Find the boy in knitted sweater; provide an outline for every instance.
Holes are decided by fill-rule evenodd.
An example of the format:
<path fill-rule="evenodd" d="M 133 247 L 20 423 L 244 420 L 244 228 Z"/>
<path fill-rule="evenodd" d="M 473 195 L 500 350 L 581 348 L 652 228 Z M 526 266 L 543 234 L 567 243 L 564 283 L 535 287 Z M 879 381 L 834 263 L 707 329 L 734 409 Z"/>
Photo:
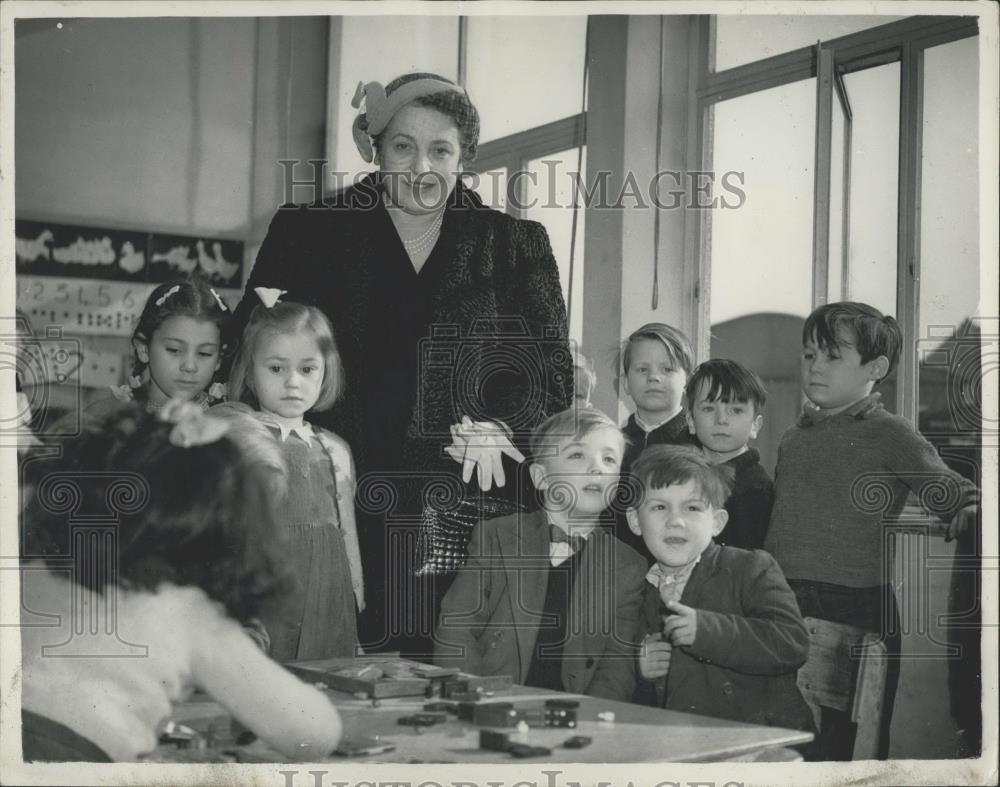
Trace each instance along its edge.
<path fill-rule="evenodd" d="M 953 538 L 975 523 L 978 499 L 976 487 L 946 466 L 932 445 L 919 435 L 909 421 L 885 410 L 873 388 L 894 370 L 903 338 L 896 320 L 863 303 L 843 302 L 820 306 L 808 317 L 803 328 L 802 387 L 808 400 L 800 420 L 782 437 L 775 475 L 775 503 L 764 547 L 779 561 L 804 615 L 844 623 L 881 634 L 890 654 L 879 748 L 881 758 L 888 755 L 888 730 L 899 673 L 900 621 L 889 573 L 893 557 L 882 524 L 900 513 L 910 492 L 916 494 L 924 508 L 949 524 L 947 538 Z M 819 741 L 826 759 L 849 759 L 856 729 L 845 714 L 824 710 Z"/>

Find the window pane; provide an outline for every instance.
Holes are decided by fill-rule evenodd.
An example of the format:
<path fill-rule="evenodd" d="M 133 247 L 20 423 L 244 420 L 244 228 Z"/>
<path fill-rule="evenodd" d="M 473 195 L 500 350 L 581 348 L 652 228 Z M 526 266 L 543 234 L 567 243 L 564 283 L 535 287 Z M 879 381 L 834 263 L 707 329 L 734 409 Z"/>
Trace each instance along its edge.
<path fill-rule="evenodd" d="M 348 174 L 347 183 L 355 173 L 373 170 L 375 166 L 364 162 L 358 153 L 352 138 L 351 125 L 357 111 L 350 105 L 359 81 L 380 81 L 384 85 L 402 74 L 419 71 L 435 73 L 457 81 L 458 46 L 458 18 L 449 16 L 344 16 L 342 20 L 342 34 L 338 85 L 329 100 L 337 102 L 338 124 L 332 167 Z"/>
<path fill-rule="evenodd" d="M 968 369 L 970 362 L 978 359 L 978 336 L 969 336 L 968 319 L 977 313 L 980 291 L 978 141 L 978 38 L 974 37 L 928 49 L 925 54 L 924 79 L 923 153 L 921 192 L 919 327 L 919 428 L 932 433 L 967 431 L 971 424 L 971 404 L 982 381 Z M 953 384 L 949 394 L 949 377 Z"/>
<path fill-rule="evenodd" d="M 742 173 L 745 202 L 735 210 L 714 209 L 711 216 L 711 324 L 758 312 L 778 312 L 807 317 L 811 306 L 813 197 L 814 179 L 815 79 L 809 79 L 719 103 L 714 108 L 713 168 L 718 180 L 726 173 Z M 715 195 L 719 200 L 733 200 L 716 182 Z"/>
<path fill-rule="evenodd" d="M 898 156 L 899 121 L 899 64 L 894 63 L 846 75 L 845 82 L 853 114 L 851 150 L 850 219 L 850 241 L 848 293 L 850 299 L 867 303 L 887 314 L 896 316 L 897 274 Z"/>
<path fill-rule="evenodd" d="M 716 195 L 720 200 L 732 197 L 719 187 L 719 180 L 731 172 L 742 173 L 745 201 L 736 209 L 717 208 L 711 211 L 710 260 L 711 356 L 735 359 L 761 376 L 768 390 L 767 423 L 756 442 L 766 468 L 773 468 L 781 433 L 795 421 L 800 409 L 799 359 L 801 352 L 801 329 L 812 303 L 812 233 L 813 217 L 816 79 L 810 79 L 723 102 L 714 107 L 713 169 L 716 174 Z"/>
<path fill-rule="evenodd" d="M 467 44 L 467 88 L 481 115 L 481 143 L 580 113 L 582 109 L 584 54 L 586 38 L 586 16 L 532 17 L 477 17 L 469 17 Z"/>
<path fill-rule="evenodd" d="M 788 15 L 775 16 L 765 15 L 745 15 L 723 16 L 716 16 L 716 72 L 815 44 L 820 40 L 827 40 L 892 22 L 904 17 L 870 15 L 866 16 Z"/>
<path fill-rule="evenodd" d="M 545 226 L 558 265 L 564 300 L 569 310 L 569 324 L 570 338 L 582 342 L 583 303 L 584 211 L 582 203 L 576 213 L 576 237 L 573 245 L 574 198 L 578 167 L 578 150 L 573 148 L 527 162 L 527 173 L 523 179 L 525 190 L 525 218 L 540 222 Z M 570 290 L 571 251 L 572 255 L 572 294 Z M 586 159 L 584 150 L 583 166 L 578 168 L 585 172 Z"/>

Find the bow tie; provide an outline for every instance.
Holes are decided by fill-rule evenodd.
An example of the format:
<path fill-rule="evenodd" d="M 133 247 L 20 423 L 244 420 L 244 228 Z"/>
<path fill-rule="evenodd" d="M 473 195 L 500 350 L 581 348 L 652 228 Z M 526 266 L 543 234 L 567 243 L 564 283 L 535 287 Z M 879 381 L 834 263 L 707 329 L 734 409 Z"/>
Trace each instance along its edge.
<path fill-rule="evenodd" d="M 567 533 L 556 525 L 550 523 L 549 527 L 550 531 L 550 539 L 552 543 L 567 543 L 573 555 L 580 550 L 587 541 L 581 534 L 573 534 L 567 535 Z"/>

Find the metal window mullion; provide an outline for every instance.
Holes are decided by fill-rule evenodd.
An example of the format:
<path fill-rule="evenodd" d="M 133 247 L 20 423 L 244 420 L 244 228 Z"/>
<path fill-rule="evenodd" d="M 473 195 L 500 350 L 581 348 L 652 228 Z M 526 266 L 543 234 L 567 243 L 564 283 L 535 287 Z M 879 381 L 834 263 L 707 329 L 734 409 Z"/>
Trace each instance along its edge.
<path fill-rule="evenodd" d="M 583 137 L 584 122 L 582 113 L 481 144 L 474 167 L 479 171 L 493 166 L 483 167 L 480 162 L 487 161 L 492 162 L 498 159 L 507 159 L 513 154 L 530 160 L 557 152 L 577 147 L 584 142 Z"/>
<path fill-rule="evenodd" d="M 458 16 L 457 53 L 456 80 L 457 84 L 464 88 L 467 87 L 467 59 L 468 37 L 468 17 L 464 16 Z"/>
<path fill-rule="evenodd" d="M 837 95 L 844 117 L 843 163 L 842 180 L 842 252 L 841 267 L 842 265 L 840 300 L 849 300 L 850 254 L 850 206 L 851 162 L 853 115 L 845 84 L 841 74 L 835 73 L 835 84 Z"/>
<path fill-rule="evenodd" d="M 823 46 L 833 51 L 838 66 L 846 73 L 898 61 L 902 46 L 908 42 L 921 48 L 925 48 L 978 34 L 978 24 L 975 17 L 935 17 L 923 16 L 909 18 L 826 41 Z M 699 98 L 710 101 L 725 100 L 815 76 L 814 47 L 802 48 L 713 73 L 708 73 L 699 88 Z"/>
<path fill-rule="evenodd" d="M 813 267 L 812 307 L 816 307 L 827 302 L 829 273 L 830 203 L 831 181 L 832 123 L 834 78 L 833 65 L 833 52 L 818 42 L 816 46 L 817 72 L 816 103 L 815 159 L 814 164 Z"/>
<path fill-rule="evenodd" d="M 708 246 L 703 240 L 709 236 L 712 211 L 687 209 L 684 213 L 684 241 L 685 291 L 691 293 L 692 312 L 683 323 L 692 331 L 693 349 L 698 362 L 710 358 L 711 267 Z M 686 160 L 687 172 L 711 170 L 711 115 L 714 105 L 698 99 L 698 90 L 704 83 L 713 65 L 713 44 L 712 27 L 714 19 L 701 16 L 694 19 L 689 50 L 688 80 L 689 92 Z"/>
<path fill-rule="evenodd" d="M 900 86 L 899 190 L 898 199 L 899 211 L 897 225 L 897 319 L 904 338 L 897 374 L 896 412 L 916 424 L 918 388 L 918 373 L 917 354 L 920 263 L 920 207 L 923 95 L 923 49 L 907 43 L 902 48 Z"/>

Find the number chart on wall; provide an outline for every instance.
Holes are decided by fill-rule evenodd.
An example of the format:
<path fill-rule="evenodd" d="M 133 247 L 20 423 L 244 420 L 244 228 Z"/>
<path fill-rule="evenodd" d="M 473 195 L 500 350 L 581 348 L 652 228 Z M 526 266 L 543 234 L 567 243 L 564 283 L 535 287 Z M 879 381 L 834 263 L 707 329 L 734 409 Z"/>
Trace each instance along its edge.
<path fill-rule="evenodd" d="M 79 372 L 67 378 L 62 370 L 53 380 L 74 382 L 91 387 L 121 383 L 130 336 L 148 295 L 159 283 L 196 272 L 218 290 L 231 308 L 238 300 L 243 277 L 243 242 L 233 240 L 104 229 L 25 220 L 16 221 L 16 256 L 17 306 L 28 319 L 34 335 L 50 335 L 54 330 L 66 336 L 82 337 L 72 365 Z M 102 342 L 101 337 L 119 337 L 119 341 Z"/>

